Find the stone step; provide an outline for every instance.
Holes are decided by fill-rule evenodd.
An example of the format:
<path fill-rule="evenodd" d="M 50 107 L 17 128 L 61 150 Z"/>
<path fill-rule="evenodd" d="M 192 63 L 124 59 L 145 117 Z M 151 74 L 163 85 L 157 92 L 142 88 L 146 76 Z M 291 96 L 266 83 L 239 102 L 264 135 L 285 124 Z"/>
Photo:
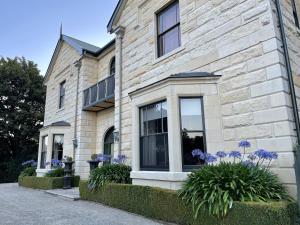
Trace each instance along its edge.
<path fill-rule="evenodd" d="M 79 188 L 73 188 L 71 189 L 58 189 L 50 190 L 46 190 L 45 193 L 50 194 L 55 196 L 60 197 L 71 200 L 76 201 L 80 199 L 79 192 Z"/>

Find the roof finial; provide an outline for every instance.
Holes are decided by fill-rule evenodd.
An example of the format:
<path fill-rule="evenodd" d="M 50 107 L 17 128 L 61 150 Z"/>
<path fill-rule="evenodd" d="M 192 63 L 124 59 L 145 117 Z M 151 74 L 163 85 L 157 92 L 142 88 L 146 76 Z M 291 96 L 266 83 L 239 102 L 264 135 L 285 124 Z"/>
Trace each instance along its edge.
<path fill-rule="evenodd" d="M 60 37 L 62 37 L 62 23 L 61 21 L 60 32 Z"/>

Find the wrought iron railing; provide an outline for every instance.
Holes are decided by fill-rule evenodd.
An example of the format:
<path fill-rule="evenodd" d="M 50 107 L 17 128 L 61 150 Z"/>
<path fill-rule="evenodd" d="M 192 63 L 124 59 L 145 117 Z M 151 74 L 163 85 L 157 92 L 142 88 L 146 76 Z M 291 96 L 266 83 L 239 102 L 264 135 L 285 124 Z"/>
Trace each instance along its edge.
<path fill-rule="evenodd" d="M 90 87 L 85 90 L 84 91 L 84 98 L 83 107 L 86 107 L 91 106 L 111 98 L 114 96 L 115 86 L 115 77 L 113 76 L 111 76 L 107 78 Z"/>

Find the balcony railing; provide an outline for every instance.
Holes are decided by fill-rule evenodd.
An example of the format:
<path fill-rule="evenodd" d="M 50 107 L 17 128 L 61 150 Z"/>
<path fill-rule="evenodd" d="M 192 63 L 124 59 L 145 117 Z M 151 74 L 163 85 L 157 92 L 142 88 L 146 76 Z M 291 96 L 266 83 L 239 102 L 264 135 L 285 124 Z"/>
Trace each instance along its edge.
<path fill-rule="evenodd" d="M 115 82 L 115 78 L 114 76 L 110 76 L 94 85 L 84 91 L 83 108 L 83 110 L 90 111 L 98 111 L 106 109 L 111 107 L 114 106 L 114 100 Z"/>

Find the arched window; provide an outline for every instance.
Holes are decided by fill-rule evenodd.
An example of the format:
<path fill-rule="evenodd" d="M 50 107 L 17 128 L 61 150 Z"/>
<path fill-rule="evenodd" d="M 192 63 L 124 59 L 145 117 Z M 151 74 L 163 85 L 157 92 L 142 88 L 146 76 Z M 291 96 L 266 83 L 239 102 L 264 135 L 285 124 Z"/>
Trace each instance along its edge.
<path fill-rule="evenodd" d="M 111 127 L 106 133 L 104 139 L 104 152 L 103 150 L 104 155 L 108 155 L 113 156 L 112 153 L 113 155 L 114 143 L 114 136 L 113 138 L 114 127 Z M 103 164 L 110 164 L 110 162 L 106 162 Z"/>
<path fill-rule="evenodd" d="M 110 76 L 111 76 L 115 75 L 115 57 L 113 57 L 110 64 Z"/>

